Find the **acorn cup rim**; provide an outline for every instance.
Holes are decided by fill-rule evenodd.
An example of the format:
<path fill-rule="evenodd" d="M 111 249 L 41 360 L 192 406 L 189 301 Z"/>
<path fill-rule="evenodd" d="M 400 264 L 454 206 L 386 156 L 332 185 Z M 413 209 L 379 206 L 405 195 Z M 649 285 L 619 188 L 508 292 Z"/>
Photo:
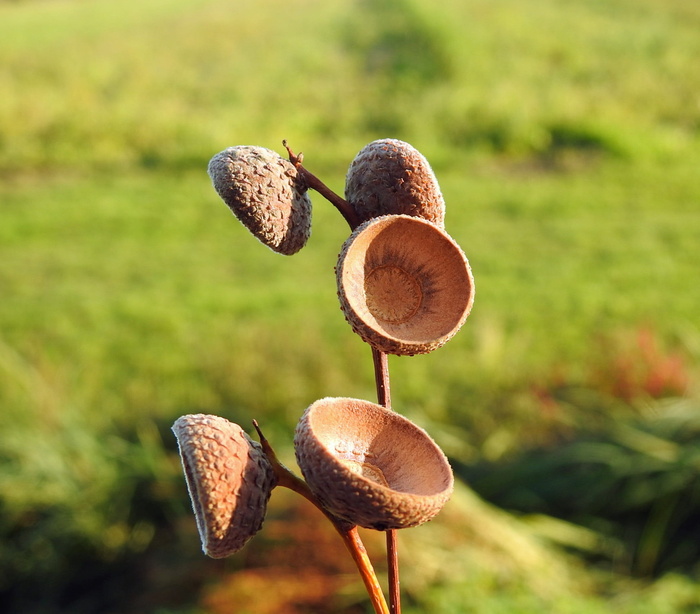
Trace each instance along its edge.
<path fill-rule="evenodd" d="M 310 408 L 318 405 L 333 402 L 347 401 L 360 404 L 366 407 L 370 407 L 378 412 L 390 416 L 392 420 L 408 425 L 413 429 L 414 433 L 424 436 L 435 448 L 442 455 L 442 460 L 447 461 L 446 457 L 442 451 L 424 429 L 423 429 L 401 414 L 372 402 L 363 400 L 346 397 L 327 397 L 314 402 Z M 371 479 L 355 473 L 352 474 L 360 480 L 365 481 L 372 486 L 385 491 L 395 493 L 397 492 L 409 495 L 418 496 L 434 496 L 439 495 L 448 490 L 451 490 L 451 486 L 447 486 L 443 489 L 430 494 L 413 493 L 399 490 L 381 484 Z M 346 467 L 335 455 L 330 454 L 331 458 L 335 460 L 338 467 Z"/>
<path fill-rule="evenodd" d="M 309 486 L 327 510 L 342 519 L 362 527 L 381 530 L 413 527 L 431 520 L 450 498 L 454 487 L 454 477 L 446 455 L 426 431 L 404 416 L 372 402 L 344 397 L 326 397 L 311 404 L 303 414 L 296 429 L 294 442 L 297 461 Z M 371 465 L 384 478 L 386 485 L 350 469 L 346 461 L 363 462 L 340 456 L 373 457 Z M 357 446 L 348 454 L 338 450 L 338 436 L 350 437 L 346 443 Z M 363 434 L 372 438 L 367 441 L 361 441 Z M 326 417 L 318 415 L 328 409 Z M 330 430 L 325 430 L 330 423 L 334 423 Z"/>
<path fill-rule="evenodd" d="M 336 280 L 341 308 L 354 331 L 373 347 L 390 354 L 409 355 L 428 353 L 442 346 L 458 332 L 471 312 L 475 293 L 474 280 L 469 262 L 461 248 L 444 229 L 422 218 L 403 214 L 391 214 L 370 219 L 359 225 L 343 244 L 336 268 Z M 416 309 L 402 322 L 391 322 L 376 316 L 369 305 L 366 285 L 369 277 L 366 271 L 372 250 L 380 255 L 383 247 L 374 242 L 395 240 L 392 248 L 405 263 L 415 266 L 417 272 L 405 271 L 407 280 L 413 274 L 414 283 L 421 287 Z M 428 241 L 442 258 L 443 267 L 435 259 L 435 251 L 424 254 L 421 244 L 411 253 L 405 243 L 392 237 L 392 232 L 405 240 L 417 242 L 419 237 L 424 241 Z M 390 261 L 392 251 L 386 247 L 384 256 L 377 256 Z M 397 303 L 407 314 L 411 307 L 402 307 Z M 421 335 L 417 334 L 419 327 L 425 332 Z M 436 301 L 442 301 L 444 309 Z"/>

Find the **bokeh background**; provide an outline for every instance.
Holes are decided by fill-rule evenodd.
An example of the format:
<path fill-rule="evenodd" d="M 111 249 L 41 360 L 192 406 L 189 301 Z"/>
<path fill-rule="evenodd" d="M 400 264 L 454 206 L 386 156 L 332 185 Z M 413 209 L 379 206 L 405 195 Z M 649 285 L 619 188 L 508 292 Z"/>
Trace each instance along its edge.
<path fill-rule="evenodd" d="M 232 0 L 7 0 L 0 2 L 0 605 L 6 613 L 283 614 L 369 612 L 361 583 L 341 543 L 314 509 L 294 495 L 275 491 L 264 530 L 240 553 L 223 561 L 208 560 L 201 552 L 170 425 L 182 413 L 217 413 L 247 428 L 255 417 L 282 458 L 293 467 L 292 432 L 303 408 L 324 395 L 375 399 L 370 350 L 349 330 L 337 305 L 333 266 L 348 229 L 333 207 L 314 194 L 313 238 L 292 258 L 271 253 L 246 232 L 215 195 L 205 171 L 210 156 L 233 144 L 261 145 L 282 152 L 281 139 L 305 153 L 305 166 L 341 194 L 348 165 L 363 145 L 377 138 L 402 138 L 418 148 L 432 163 L 447 201 L 447 229 L 470 258 L 477 285 L 475 308 L 460 334 L 433 355 L 390 360 L 394 407 L 428 430 L 447 452 L 460 480 L 455 496 L 436 521 L 400 534 L 405 613 L 665 614 L 700 611 L 700 396 L 698 386 L 700 351 L 700 4 L 686 0 L 265 0 L 257 3 Z M 382 535 L 365 533 L 368 550 L 382 571 Z"/>

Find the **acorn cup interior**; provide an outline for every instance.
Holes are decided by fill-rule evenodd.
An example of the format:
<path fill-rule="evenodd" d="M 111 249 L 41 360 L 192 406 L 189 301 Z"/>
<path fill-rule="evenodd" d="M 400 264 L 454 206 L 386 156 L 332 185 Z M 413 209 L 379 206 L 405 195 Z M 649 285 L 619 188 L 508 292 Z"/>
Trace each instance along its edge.
<path fill-rule="evenodd" d="M 344 520 L 363 527 L 382 530 L 412 527 L 423 523 L 434 517 L 449 499 L 453 489 L 453 474 L 445 455 L 425 431 L 401 415 L 368 401 L 344 398 L 327 398 L 316 402 L 307 409 L 298 424 L 295 436 L 295 449 L 298 463 L 311 489 L 329 511 Z"/>
<path fill-rule="evenodd" d="M 367 342 L 379 350 L 392 354 L 409 355 L 429 352 L 441 346 L 459 330 L 469 313 L 474 298 L 474 283 L 469 264 L 460 247 L 443 230 L 422 219 L 404 215 L 390 215 L 373 219 L 359 226 L 343 246 L 336 271 L 341 307 L 354 330 Z"/>

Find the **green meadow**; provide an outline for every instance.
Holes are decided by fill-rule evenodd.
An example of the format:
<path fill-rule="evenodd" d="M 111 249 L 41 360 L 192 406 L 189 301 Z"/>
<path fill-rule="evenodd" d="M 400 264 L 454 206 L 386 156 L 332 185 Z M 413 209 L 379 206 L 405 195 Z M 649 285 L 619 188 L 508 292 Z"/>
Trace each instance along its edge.
<path fill-rule="evenodd" d="M 0 599 L 11 613 L 282 614 L 371 611 L 341 542 L 321 525 L 316 511 L 275 490 L 265 526 L 243 551 L 221 562 L 202 555 L 171 426 L 179 415 L 202 412 L 221 415 L 251 431 L 255 418 L 284 461 L 294 467 L 293 430 L 305 407 L 326 395 L 375 399 L 371 353 L 346 324 L 336 296 L 334 265 L 348 227 L 329 203 L 313 193 L 313 236 L 300 254 L 280 257 L 259 243 L 233 217 L 210 186 L 207 160 L 230 145 L 260 145 L 283 152 L 282 139 L 304 154 L 304 165 L 341 195 L 351 159 L 369 141 L 390 136 L 410 142 L 430 160 L 447 202 L 446 228 L 470 259 L 476 282 L 475 308 L 458 336 L 429 356 L 390 359 L 393 406 L 426 429 L 448 454 L 459 479 L 454 498 L 434 522 L 400 534 L 405 613 L 554 614 L 677 614 L 700 610 L 700 5 L 684 0 L 460 0 L 303 0 L 244 2 L 217 0 L 0 0 Z M 381 538 L 367 532 L 368 550 L 382 572 Z"/>

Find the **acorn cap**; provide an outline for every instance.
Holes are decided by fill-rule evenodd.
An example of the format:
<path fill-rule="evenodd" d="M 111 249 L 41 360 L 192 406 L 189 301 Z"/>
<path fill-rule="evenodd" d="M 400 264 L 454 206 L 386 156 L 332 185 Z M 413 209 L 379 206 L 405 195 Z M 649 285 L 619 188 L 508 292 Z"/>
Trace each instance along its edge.
<path fill-rule="evenodd" d="M 311 217 L 311 202 L 308 196 L 306 185 L 295 166 L 270 149 L 253 146 L 237 146 L 228 148 L 214 156 L 209 163 L 208 172 L 217 193 L 246 228 L 263 243 L 276 252 L 287 255 L 295 254 L 305 245 L 310 235 Z"/>
<path fill-rule="evenodd" d="M 432 519 L 442 508 L 452 493 L 454 482 L 453 473 L 445 455 L 426 432 L 403 416 L 371 402 L 347 398 L 325 398 L 314 403 L 306 409 L 296 428 L 294 443 L 297 461 L 310 488 L 328 511 L 342 519 L 362 527 L 383 530 L 413 527 Z"/>
<path fill-rule="evenodd" d="M 457 243 L 442 230 L 425 220 L 404 215 L 392 215 L 373 219 L 359 226 L 344 244 L 335 270 L 341 308 L 354 331 L 376 349 L 390 354 L 411 355 L 430 352 L 446 343 L 462 326 L 472 307 L 474 295 L 474 283 L 469 263 Z"/>
<path fill-rule="evenodd" d="M 172 429 L 178 441 L 181 459 L 203 549 L 206 554 L 213 558 L 223 558 L 241 549 L 245 544 L 262 526 L 270 494 L 277 482 L 271 465 L 258 443 L 250 439 L 240 426 L 218 416 L 195 414 L 180 417 L 174 424 Z"/>
<path fill-rule="evenodd" d="M 361 221 L 389 214 L 404 214 L 423 218 L 439 226 L 444 228 L 445 203 L 436 178 L 428 162 L 423 155 L 406 142 L 394 139 L 381 139 L 368 144 L 357 155 L 351 164 L 346 177 L 345 198 L 355 209 Z"/>

